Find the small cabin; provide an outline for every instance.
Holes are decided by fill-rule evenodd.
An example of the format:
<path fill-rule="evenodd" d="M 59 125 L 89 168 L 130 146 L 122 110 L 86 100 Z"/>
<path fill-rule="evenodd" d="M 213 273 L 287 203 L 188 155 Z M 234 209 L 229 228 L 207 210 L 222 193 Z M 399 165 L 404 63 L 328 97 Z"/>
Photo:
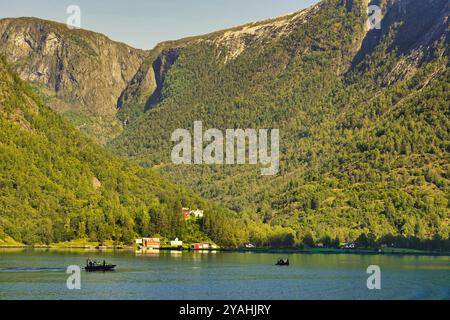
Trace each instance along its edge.
<path fill-rule="evenodd" d="M 351 242 L 346 244 L 341 248 L 346 249 L 355 249 L 356 247 L 355 243 L 353 242 Z"/>
<path fill-rule="evenodd" d="M 203 218 L 204 216 L 204 211 L 202 210 L 196 209 L 198 210 L 194 210 L 190 211 L 190 213 L 191 215 L 196 217 L 197 218 Z"/>
<path fill-rule="evenodd" d="M 182 208 L 182 215 L 184 219 L 184 220 L 188 220 L 192 217 L 199 218 L 203 218 L 204 216 L 204 211 L 199 209 L 193 210 L 192 210 L 189 208 Z"/>
<path fill-rule="evenodd" d="M 191 248 L 195 250 L 201 250 L 216 249 L 219 247 L 215 244 L 207 243 L 203 242 L 201 243 L 196 243 L 192 244 Z"/>
<path fill-rule="evenodd" d="M 182 247 L 183 243 L 183 241 L 181 241 L 177 238 L 174 239 L 176 240 L 170 241 L 171 248 L 172 247 Z"/>
<path fill-rule="evenodd" d="M 160 248 L 160 238 L 142 238 L 142 242 L 141 245 L 143 248 L 158 249 Z"/>
<path fill-rule="evenodd" d="M 189 208 L 182 208 L 182 215 L 184 219 L 185 220 L 189 220 L 191 216 L 191 212 Z"/>
<path fill-rule="evenodd" d="M 199 250 L 204 249 L 203 246 L 203 244 L 201 243 L 193 243 L 191 246 L 191 248 L 195 250 Z"/>

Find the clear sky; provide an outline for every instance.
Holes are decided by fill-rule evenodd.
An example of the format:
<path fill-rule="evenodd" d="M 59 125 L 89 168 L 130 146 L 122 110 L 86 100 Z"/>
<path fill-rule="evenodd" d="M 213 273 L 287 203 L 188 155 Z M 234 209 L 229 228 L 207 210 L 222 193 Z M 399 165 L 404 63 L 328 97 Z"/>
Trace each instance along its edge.
<path fill-rule="evenodd" d="M 124 42 L 134 47 L 146 49 L 152 48 L 156 43 L 167 40 L 171 40 L 193 35 L 198 35 L 254 21 L 298 11 L 318 2 L 318 0 L 133 0 L 126 1 L 112 0 L 0 0 L 0 18 L 11 17 L 31 16 L 65 23 L 68 17 L 66 10 L 69 5 L 78 5 L 81 10 L 81 27 L 90 30 L 102 33 L 114 40 Z"/>

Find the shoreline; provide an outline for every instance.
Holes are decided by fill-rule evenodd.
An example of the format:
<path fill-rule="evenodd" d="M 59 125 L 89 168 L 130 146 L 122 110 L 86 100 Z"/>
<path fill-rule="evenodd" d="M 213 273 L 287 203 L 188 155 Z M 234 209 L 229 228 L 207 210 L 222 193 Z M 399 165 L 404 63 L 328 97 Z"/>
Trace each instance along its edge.
<path fill-rule="evenodd" d="M 380 251 L 377 249 L 344 249 L 322 248 L 299 249 L 291 248 L 222 248 L 197 250 L 184 248 L 183 249 L 164 247 L 154 251 L 166 251 L 193 252 L 197 251 L 204 252 L 229 252 L 252 253 L 268 253 L 291 254 L 341 254 L 364 255 L 391 255 L 414 256 L 450 256 L 450 252 L 429 251 L 412 249 L 398 248 L 388 248 L 390 251 Z M 0 249 L 16 249 L 33 250 L 35 249 L 70 250 L 76 249 L 90 251 L 138 251 L 135 246 L 124 245 L 122 246 L 105 246 L 101 247 L 97 246 L 85 246 L 75 245 L 71 246 L 47 245 L 0 245 Z"/>

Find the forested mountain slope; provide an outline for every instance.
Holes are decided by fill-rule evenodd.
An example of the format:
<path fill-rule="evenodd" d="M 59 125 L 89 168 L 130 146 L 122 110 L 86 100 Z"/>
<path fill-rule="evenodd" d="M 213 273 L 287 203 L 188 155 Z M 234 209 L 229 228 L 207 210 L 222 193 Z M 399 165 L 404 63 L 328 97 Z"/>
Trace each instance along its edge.
<path fill-rule="evenodd" d="M 215 207 L 186 189 L 165 181 L 155 172 L 118 159 L 75 129 L 72 125 L 41 102 L 28 85 L 24 83 L 15 75 L 1 57 L 0 62 L 0 239 L 11 238 L 21 243 L 38 244 L 84 239 L 94 241 L 113 240 L 119 242 L 131 243 L 136 236 L 149 236 L 158 234 L 167 237 L 177 237 L 188 239 L 192 236 L 200 237 L 192 240 L 199 240 L 206 237 L 202 230 L 208 232 L 216 227 L 216 223 L 233 228 L 233 219 L 228 219 L 226 211 Z M 202 224 L 187 223 L 182 219 L 181 210 L 182 206 L 205 209 L 205 219 Z M 214 239 L 220 243 L 227 243 L 220 235 L 212 234 Z"/>
<path fill-rule="evenodd" d="M 96 239 L 110 238 L 128 241 L 136 233 L 161 233 L 168 235 L 191 232 L 176 221 L 180 206 L 203 206 L 211 213 L 201 227 L 214 240 L 226 245 L 241 245 L 249 241 L 255 245 L 288 246 L 321 242 L 328 245 L 357 240 L 418 247 L 431 239 L 438 248 L 449 238 L 450 189 L 449 82 L 449 22 L 450 4 L 448 0 L 325 0 L 307 9 L 288 15 L 195 37 L 165 42 L 146 52 L 115 43 L 101 35 L 82 30 L 69 30 L 60 24 L 29 18 L 0 20 L 0 47 L 21 77 L 32 83 L 47 102 L 84 132 L 108 146 L 115 153 L 149 167 L 154 166 L 163 176 L 231 209 L 219 209 L 182 188 L 163 181 L 158 174 L 117 159 L 76 132 L 70 125 L 54 114 L 4 67 L 2 97 L 2 164 L 2 214 L 0 232 L 23 242 L 60 241 L 87 236 Z M 203 121 L 203 129 L 254 128 L 280 129 L 280 173 L 275 176 L 260 176 L 260 167 L 248 165 L 175 165 L 171 163 L 172 132 L 179 128 L 192 130 L 194 121 Z M 382 11 L 381 29 L 368 29 L 368 5 L 378 5 Z"/>
<path fill-rule="evenodd" d="M 164 75 L 157 86 L 157 91 L 140 89 L 139 83 L 145 83 L 144 72 L 133 88 L 138 98 L 127 96 L 120 112 L 130 120 L 123 134 L 108 145 L 116 152 L 150 166 L 156 163 L 164 175 L 193 188 L 205 196 L 222 202 L 240 213 L 244 221 L 263 221 L 266 225 L 283 227 L 299 241 L 307 234 L 316 240 L 338 237 L 342 241 L 354 240 L 361 234 L 371 234 L 378 239 L 389 234 L 426 239 L 434 237 L 449 238 L 449 72 L 448 67 L 450 2 L 443 0 L 408 1 L 402 0 L 370 2 L 381 6 L 383 17 L 381 30 L 367 28 L 367 0 L 326 0 L 302 12 L 272 20 L 182 41 L 161 51 L 146 66 L 163 66 Z M 275 177 L 261 177 L 256 166 L 176 166 L 170 162 L 171 134 L 177 128 L 192 129 L 194 121 L 203 121 L 203 128 L 280 128 L 281 173 Z M 262 239 L 255 234 L 249 236 L 257 241 Z"/>
<path fill-rule="evenodd" d="M 116 118 L 117 106 L 117 100 L 136 72 L 146 55 L 145 51 L 132 48 L 124 44 L 115 42 L 101 34 L 80 29 L 71 30 L 64 24 L 33 18 L 0 19 L 0 54 L 4 54 L 22 79 L 31 83 L 38 89 L 52 108 L 62 114 L 82 131 L 101 143 L 105 143 L 120 133 L 122 129 L 122 123 Z"/>

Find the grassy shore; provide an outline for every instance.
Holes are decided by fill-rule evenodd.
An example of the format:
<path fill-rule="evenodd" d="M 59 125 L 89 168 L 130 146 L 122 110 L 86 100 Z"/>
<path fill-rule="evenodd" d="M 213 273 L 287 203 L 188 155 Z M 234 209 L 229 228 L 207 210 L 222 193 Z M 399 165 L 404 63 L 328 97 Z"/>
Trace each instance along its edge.
<path fill-rule="evenodd" d="M 21 243 L 16 241 L 12 238 L 8 236 L 6 238 L 2 239 L 0 239 L 0 247 L 16 247 L 25 246 Z"/>
<path fill-rule="evenodd" d="M 382 254 L 389 255 L 431 255 L 450 256 L 450 252 L 443 252 L 391 247 L 382 249 L 368 248 L 349 249 L 331 248 L 309 248 L 305 249 L 295 248 L 230 248 L 204 249 L 200 251 L 242 252 L 265 253 L 296 254 L 296 253 L 307 254 L 351 254 L 378 255 Z M 135 245 L 126 245 L 114 243 L 113 241 L 105 241 L 101 247 L 98 242 L 93 242 L 77 240 L 75 241 L 65 242 L 46 245 L 26 245 L 11 241 L 0 241 L 0 248 L 47 249 L 73 249 L 96 250 L 136 250 Z M 178 250 L 167 246 L 161 246 L 160 251 L 173 250 Z M 183 246 L 182 251 L 186 251 L 191 250 L 188 246 Z"/>
<path fill-rule="evenodd" d="M 412 249 L 390 247 L 392 248 L 362 248 L 352 249 L 330 248 L 309 248 L 305 249 L 287 248 L 255 248 L 249 249 L 245 248 L 235 249 L 223 249 L 223 251 L 255 252 L 266 253 L 281 253 L 288 254 L 293 253 L 316 254 L 356 254 L 377 255 L 381 254 L 396 255 L 437 255 L 450 256 L 450 252 L 446 252 L 432 251 Z"/>
<path fill-rule="evenodd" d="M 266 247 L 262 248 L 228 248 L 206 249 L 204 251 L 244 252 L 267 253 L 282 253 L 286 254 L 293 253 L 316 254 L 380 254 L 403 255 L 450 255 L 450 252 L 431 251 L 414 249 L 392 247 L 374 248 L 357 248 L 353 249 L 333 248 L 273 248 Z M 136 245 L 129 245 L 111 240 L 102 241 L 102 243 L 90 241 L 87 239 L 79 239 L 66 242 L 53 243 L 49 244 L 43 244 L 27 245 L 20 243 L 9 237 L 0 240 L 0 248 L 38 248 L 61 249 L 75 249 L 102 250 L 106 249 L 111 250 L 113 249 L 136 250 Z M 171 248 L 169 244 L 162 244 L 160 250 L 175 250 L 175 248 Z M 182 251 L 190 250 L 190 243 L 183 243 Z"/>
<path fill-rule="evenodd" d="M 102 242 L 103 243 L 89 241 L 85 239 L 79 239 L 66 242 L 53 243 L 49 244 L 38 244 L 28 245 L 12 240 L 14 239 L 8 238 L 10 239 L 0 239 L 0 248 L 44 248 L 77 249 L 113 249 L 128 248 L 132 249 L 135 246 L 129 246 L 110 240 Z"/>

